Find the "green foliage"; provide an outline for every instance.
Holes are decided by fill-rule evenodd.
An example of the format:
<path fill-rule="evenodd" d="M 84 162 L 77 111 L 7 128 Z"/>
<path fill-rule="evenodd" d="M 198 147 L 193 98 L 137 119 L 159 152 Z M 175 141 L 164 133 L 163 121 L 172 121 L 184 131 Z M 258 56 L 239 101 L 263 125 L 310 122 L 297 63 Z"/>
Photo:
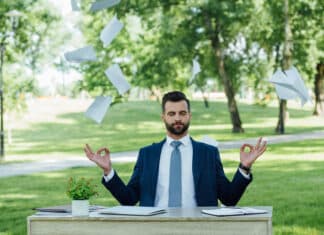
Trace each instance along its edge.
<path fill-rule="evenodd" d="M 97 195 L 98 193 L 96 189 L 97 185 L 93 184 L 92 180 L 82 177 L 78 179 L 76 178 L 70 177 L 68 182 L 67 189 L 67 195 L 73 200 L 87 200 L 91 198 L 93 196 Z"/>
<path fill-rule="evenodd" d="M 35 80 L 35 74 L 41 71 L 44 67 L 45 60 L 54 55 L 57 47 L 56 41 L 60 38 L 57 33 L 56 29 L 57 23 L 60 19 L 54 9 L 48 6 L 47 0 L 17 0 L 15 1 L 1 1 L 0 8 L 0 23 L 0 41 L 5 48 L 1 48 L 4 54 L 3 64 L 1 66 L 3 84 L 4 94 L 5 111 L 11 113 L 23 110 L 26 105 L 26 98 L 32 94 L 37 93 L 37 84 Z M 12 11 L 17 11 L 20 13 L 15 22 L 7 14 Z M 55 32 L 55 37 L 53 32 Z"/>
<path fill-rule="evenodd" d="M 292 52 L 293 65 L 297 67 L 306 80 L 313 80 L 317 63 L 323 58 L 323 39 L 323 31 L 322 27 L 323 15 L 322 13 L 324 9 L 322 2 L 317 0 L 318 1 L 289 1 L 289 13 L 291 30 L 293 35 L 292 40 L 293 47 L 291 52 Z M 252 30 L 253 39 L 261 45 L 265 50 L 268 60 L 275 69 L 282 66 L 283 57 L 282 50 L 285 32 L 284 31 L 284 1 L 263 1 L 262 7 L 259 10 L 255 15 L 254 23 L 255 27 Z M 277 58 L 273 58 L 273 56 L 277 56 Z M 276 48 L 279 48 L 278 52 Z"/>

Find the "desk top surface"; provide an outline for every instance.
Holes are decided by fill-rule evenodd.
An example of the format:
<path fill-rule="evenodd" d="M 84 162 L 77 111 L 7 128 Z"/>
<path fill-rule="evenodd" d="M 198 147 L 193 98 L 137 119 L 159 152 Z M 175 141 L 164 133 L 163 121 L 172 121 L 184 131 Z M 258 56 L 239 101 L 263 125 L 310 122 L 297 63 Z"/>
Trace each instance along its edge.
<path fill-rule="evenodd" d="M 220 217 L 206 214 L 202 213 L 202 209 L 214 209 L 218 207 L 207 207 L 185 208 L 167 208 L 166 213 L 154 215 L 146 216 L 115 215 L 101 214 L 98 211 L 92 212 L 91 211 L 88 217 L 74 217 L 69 213 L 38 212 L 35 214 L 28 217 L 28 221 L 37 220 L 96 220 L 133 221 L 139 220 L 143 221 L 158 221 L 179 220 L 183 221 L 218 220 L 236 220 L 240 221 L 245 220 L 268 220 L 272 218 L 272 206 L 249 206 L 257 209 L 262 209 L 267 211 L 267 213 L 261 214 L 242 215 L 236 216 L 224 216 Z"/>

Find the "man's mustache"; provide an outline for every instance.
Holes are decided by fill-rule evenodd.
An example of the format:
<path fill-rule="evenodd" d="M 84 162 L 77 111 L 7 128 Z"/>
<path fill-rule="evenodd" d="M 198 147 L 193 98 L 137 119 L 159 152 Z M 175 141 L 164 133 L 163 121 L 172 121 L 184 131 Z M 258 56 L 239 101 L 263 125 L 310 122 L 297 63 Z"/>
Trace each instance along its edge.
<path fill-rule="evenodd" d="M 179 125 L 184 125 L 184 123 L 180 122 L 176 122 L 172 124 L 172 126 Z"/>

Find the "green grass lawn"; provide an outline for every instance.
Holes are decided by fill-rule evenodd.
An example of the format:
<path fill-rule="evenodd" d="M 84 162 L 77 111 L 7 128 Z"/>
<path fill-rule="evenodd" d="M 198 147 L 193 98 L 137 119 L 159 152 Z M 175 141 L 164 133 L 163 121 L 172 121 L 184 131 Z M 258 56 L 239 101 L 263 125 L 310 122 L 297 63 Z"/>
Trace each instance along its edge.
<path fill-rule="evenodd" d="M 253 167 L 254 180 L 238 204 L 242 206 L 260 205 L 273 206 L 273 226 L 274 234 L 309 235 L 315 235 L 324 234 L 324 191 L 323 187 L 324 183 L 323 173 L 324 169 L 324 149 L 323 140 L 316 141 L 304 141 L 300 143 L 293 143 L 282 145 L 272 145 L 269 150 Z M 16 177 L 0 178 L 0 205 L 1 209 L 0 230 L 0 235 L 26 234 L 26 217 L 34 213 L 31 208 L 65 204 L 69 204 L 70 200 L 65 193 L 68 177 L 73 176 L 86 176 L 95 180 L 98 184 L 99 196 L 90 200 L 92 204 L 98 204 L 106 206 L 118 205 L 116 201 L 100 184 L 101 172 L 97 167 L 89 167 L 85 168 L 74 168 L 67 170 Z M 234 159 L 237 152 L 229 151 L 222 154 L 223 162 L 226 173 L 230 179 L 237 168 L 238 159 Z M 127 181 L 132 171 L 133 163 L 114 164 L 114 167 L 122 178 Z M 316 156 L 322 155 L 307 161 L 308 152 L 302 152 L 299 148 L 293 149 L 300 144 L 317 146 Z M 292 149 L 290 153 L 284 151 L 287 147 Z"/>
<path fill-rule="evenodd" d="M 102 125 L 98 125 L 84 117 L 83 113 L 90 103 L 68 100 L 59 101 L 43 101 L 39 103 L 28 113 L 13 122 L 13 144 L 6 145 L 7 161 L 12 156 L 33 156 L 37 158 L 49 158 L 53 155 L 68 156 L 79 155 L 83 156 L 82 147 L 84 143 L 89 143 L 95 148 L 103 146 L 109 146 L 112 152 L 132 150 L 138 150 L 138 146 L 143 146 L 159 140 L 165 135 L 164 127 L 160 119 L 160 105 L 156 102 L 145 101 L 129 102 L 113 106 L 109 111 Z M 269 146 L 267 152 L 256 163 L 253 170 L 254 174 L 254 180 L 241 200 L 239 205 L 260 205 L 273 206 L 274 211 L 273 218 L 274 234 L 294 234 L 313 235 L 324 234 L 324 140 L 311 140 L 306 141 L 273 145 Z M 67 181 L 70 176 L 88 176 L 98 181 L 100 192 L 98 197 L 91 200 L 92 204 L 110 206 L 118 204 L 100 184 L 101 172 L 96 168 L 75 168 L 67 170 L 16 177 L 0 178 L 0 235 L 26 234 L 26 217 L 34 213 L 31 208 L 71 203 L 65 193 Z M 194 138 L 199 139 L 206 134 L 220 141 L 249 138 L 253 137 L 273 135 L 278 113 L 278 107 L 272 106 L 263 108 L 259 106 L 240 103 L 239 108 L 246 133 L 242 134 L 232 134 L 226 104 L 222 102 L 211 102 L 209 109 L 205 109 L 202 102 L 194 101 L 192 105 L 193 119 L 191 124 L 190 133 Z M 286 126 L 286 133 L 290 134 L 316 130 L 324 130 L 323 117 L 313 117 L 311 108 L 296 108 L 289 108 L 289 119 Z M 238 164 L 238 154 L 237 150 L 221 152 L 226 173 L 231 178 Z M 133 163 L 115 164 L 114 167 L 125 180 L 129 178 L 133 167 Z"/>
<path fill-rule="evenodd" d="M 149 101 L 132 101 L 115 105 L 110 108 L 101 126 L 85 117 L 84 113 L 91 101 L 56 99 L 58 100 L 39 100 L 32 103 L 29 112 L 9 123 L 12 127 L 12 144 L 6 146 L 7 161 L 12 156 L 32 156 L 47 157 L 53 155 L 82 155 L 82 148 L 85 143 L 89 143 L 96 148 L 108 145 L 112 152 L 135 150 L 142 146 L 158 141 L 165 135 L 164 125 L 160 117 L 161 110 L 159 102 Z M 264 107 L 242 103 L 238 103 L 245 134 L 232 134 L 230 120 L 226 103 L 222 101 L 216 101 L 210 102 L 210 108 L 206 109 L 201 101 L 192 101 L 192 112 L 193 116 L 190 129 L 190 133 L 194 138 L 199 139 L 206 135 L 214 138 L 219 141 L 225 141 L 253 137 L 274 135 L 274 131 L 278 118 L 278 108 L 274 106 Z M 294 106 L 289 109 L 289 119 L 286 124 L 286 133 L 289 134 L 324 129 L 323 117 L 312 117 L 312 107 L 304 107 Z"/>

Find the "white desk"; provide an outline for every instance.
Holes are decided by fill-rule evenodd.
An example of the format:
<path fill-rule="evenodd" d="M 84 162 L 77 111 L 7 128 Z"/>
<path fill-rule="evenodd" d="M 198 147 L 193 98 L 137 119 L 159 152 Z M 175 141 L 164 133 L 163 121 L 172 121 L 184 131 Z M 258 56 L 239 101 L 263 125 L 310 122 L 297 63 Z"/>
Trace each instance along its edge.
<path fill-rule="evenodd" d="M 29 235 L 83 235 L 87 234 L 104 235 L 150 235 L 154 234 L 165 235 L 169 234 L 184 235 L 210 234 L 217 235 L 231 235 L 235 234 L 240 235 L 272 235 L 272 207 L 254 207 L 256 208 L 265 209 L 269 212 L 265 214 L 237 216 L 219 217 L 203 214 L 201 213 L 201 209 L 207 209 L 201 207 L 190 209 L 168 209 L 167 213 L 151 216 L 126 216 L 104 215 L 94 212 L 90 213 L 89 217 L 73 217 L 67 213 L 37 213 L 27 218 L 27 229 Z"/>

